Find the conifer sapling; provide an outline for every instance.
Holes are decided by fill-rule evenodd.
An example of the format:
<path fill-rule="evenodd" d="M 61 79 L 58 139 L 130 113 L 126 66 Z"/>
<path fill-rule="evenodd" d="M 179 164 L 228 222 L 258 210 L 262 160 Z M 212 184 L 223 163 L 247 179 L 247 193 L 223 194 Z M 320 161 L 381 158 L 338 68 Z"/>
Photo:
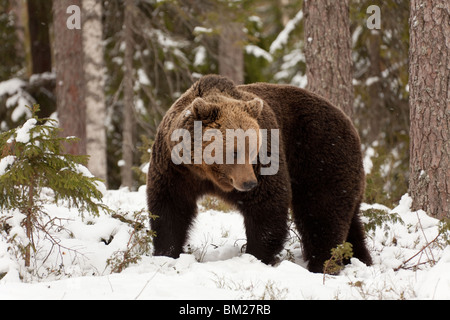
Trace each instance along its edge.
<path fill-rule="evenodd" d="M 81 214 L 87 213 L 98 215 L 100 210 L 110 210 L 101 201 L 106 188 L 100 179 L 94 177 L 84 166 L 87 162 L 87 156 L 73 155 L 64 153 L 63 144 L 76 142 L 77 138 L 73 137 L 64 138 L 60 136 L 61 129 L 56 127 L 57 121 L 52 119 L 39 119 L 36 115 L 39 109 L 39 105 L 34 105 L 31 109 L 33 116 L 23 126 L 0 134 L 0 208 L 4 210 L 0 214 L 0 218 L 10 210 L 19 210 L 23 217 L 21 224 L 25 231 L 28 243 L 23 244 L 22 250 L 25 261 L 25 266 L 30 267 L 31 249 L 35 250 L 33 239 L 33 231 L 37 229 L 46 232 L 38 222 L 46 213 L 44 209 L 45 200 L 40 194 L 45 189 L 52 193 L 51 201 L 55 203 L 64 202 L 70 207 L 77 207 Z"/>

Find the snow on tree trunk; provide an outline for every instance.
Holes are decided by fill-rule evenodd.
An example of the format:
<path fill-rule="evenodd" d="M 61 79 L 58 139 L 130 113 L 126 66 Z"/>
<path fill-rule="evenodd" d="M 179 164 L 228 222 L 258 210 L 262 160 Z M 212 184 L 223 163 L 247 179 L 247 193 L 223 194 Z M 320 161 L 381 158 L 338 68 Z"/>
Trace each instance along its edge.
<path fill-rule="evenodd" d="M 105 121 L 106 117 L 104 87 L 104 67 L 102 37 L 102 3 L 95 0 L 83 0 L 83 27 L 84 63 L 84 68 L 86 87 L 86 111 L 87 121 L 86 125 L 87 145 L 87 153 L 90 157 L 88 163 L 88 167 L 92 174 L 105 181 L 107 180 L 106 141 Z"/>
<path fill-rule="evenodd" d="M 347 115 L 351 117 L 353 113 L 353 98 L 352 71 L 351 40 L 349 18 L 349 0 L 338 1 L 332 0 L 309 0 L 304 2 L 305 32 L 305 56 L 307 68 L 306 72 L 308 81 L 307 88 L 312 91 L 328 99 L 333 103 L 341 108 Z"/>
<path fill-rule="evenodd" d="M 63 129 L 62 136 L 76 136 L 81 140 L 77 143 L 69 144 L 65 146 L 68 153 L 73 154 L 86 154 L 86 115 L 85 92 L 83 65 L 83 57 L 82 30 L 77 28 L 69 29 L 67 22 L 71 15 L 67 13 L 68 7 L 72 5 L 81 8 L 81 0 L 59 0 L 53 2 L 54 48 L 54 68 L 56 72 L 56 85 L 57 107 L 59 126 Z"/>
<path fill-rule="evenodd" d="M 439 218 L 450 217 L 450 52 L 450 2 L 446 0 L 435 0 L 425 1 L 411 0 L 410 23 L 410 74 L 409 78 L 410 94 L 410 119 L 411 123 L 410 136 L 410 192 L 413 199 L 413 210 L 422 209 L 432 216 Z"/>

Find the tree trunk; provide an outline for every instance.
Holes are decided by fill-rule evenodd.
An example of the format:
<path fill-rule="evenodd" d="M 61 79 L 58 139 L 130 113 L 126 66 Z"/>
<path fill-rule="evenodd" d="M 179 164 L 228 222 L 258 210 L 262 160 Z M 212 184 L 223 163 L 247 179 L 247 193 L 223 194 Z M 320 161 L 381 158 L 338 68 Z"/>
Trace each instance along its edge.
<path fill-rule="evenodd" d="M 126 0 L 125 5 L 125 20 L 124 24 L 125 30 L 124 34 L 126 46 L 125 53 L 125 67 L 123 83 L 124 85 L 124 98 L 122 142 L 122 158 L 123 162 L 121 169 L 122 186 L 132 188 L 133 184 L 133 173 L 132 169 L 133 163 L 133 154 L 134 150 L 133 143 L 134 113 L 133 98 L 134 91 L 133 86 L 133 32 L 132 28 L 133 20 L 133 0 Z"/>
<path fill-rule="evenodd" d="M 84 62 L 84 72 L 86 87 L 86 111 L 87 121 L 86 125 L 87 145 L 87 153 L 90 157 L 88 163 L 88 167 L 92 174 L 106 182 L 107 180 L 106 141 L 106 131 L 105 124 L 106 114 L 104 88 L 104 63 L 102 39 L 102 2 L 95 0 L 83 0 L 83 26 Z"/>
<path fill-rule="evenodd" d="M 343 0 L 339 1 L 331 0 L 310 0 L 304 1 L 305 33 L 305 55 L 307 68 L 306 72 L 308 81 L 307 88 L 312 91 L 328 99 L 334 104 L 340 107 L 350 118 L 353 114 L 353 99 L 351 41 L 349 18 L 349 0 Z"/>
<path fill-rule="evenodd" d="M 446 0 L 431 0 L 427 1 L 411 0 L 410 23 L 410 64 L 409 68 L 410 104 L 410 193 L 413 199 L 413 210 L 423 209 L 432 216 L 439 218 L 450 217 L 450 53 L 450 2 Z"/>
<path fill-rule="evenodd" d="M 32 73 L 31 50 L 30 46 L 28 20 L 28 10 L 27 3 L 21 0 L 10 0 L 9 3 L 9 9 L 7 8 L 6 12 L 12 11 L 14 15 L 13 21 L 16 35 L 18 41 L 13 45 L 17 53 L 25 60 L 26 66 L 26 73 L 29 77 Z"/>
<path fill-rule="evenodd" d="M 32 0 L 27 0 L 28 8 L 28 22 L 31 46 L 32 74 L 40 74 L 46 72 L 51 72 L 52 66 L 49 29 L 52 1 Z"/>
<path fill-rule="evenodd" d="M 237 84 L 243 84 L 244 80 L 244 59 L 243 46 L 244 34 L 242 30 L 242 26 L 240 23 L 233 22 L 229 23 L 223 23 L 222 26 L 219 42 L 219 74 L 225 76 L 232 80 Z"/>
<path fill-rule="evenodd" d="M 73 154 L 86 154 L 86 113 L 83 59 L 82 30 L 78 29 L 69 29 L 67 26 L 67 20 L 71 16 L 67 12 L 67 8 L 73 4 L 81 8 L 81 0 L 59 0 L 53 2 L 54 47 L 54 66 L 56 73 L 56 83 L 57 109 L 59 122 L 59 126 L 63 129 L 62 135 L 66 137 L 69 136 L 76 136 L 81 140 L 77 143 L 65 145 L 66 152 Z"/>

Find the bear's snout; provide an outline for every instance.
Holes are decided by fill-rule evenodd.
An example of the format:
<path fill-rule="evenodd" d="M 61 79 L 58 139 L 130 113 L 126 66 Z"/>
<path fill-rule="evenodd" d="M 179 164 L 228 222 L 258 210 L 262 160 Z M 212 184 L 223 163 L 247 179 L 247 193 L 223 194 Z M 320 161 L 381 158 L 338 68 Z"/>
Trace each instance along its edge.
<path fill-rule="evenodd" d="M 257 181 L 248 181 L 243 183 L 243 189 L 247 190 L 245 191 L 249 191 L 251 190 L 257 186 Z"/>
<path fill-rule="evenodd" d="M 233 181 L 232 183 L 236 190 L 243 192 L 246 192 L 251 190 L 254 189 L 257 185 L 258 184 L 257 180 L 251 180 L 241 183 L 237 183 Z"/>

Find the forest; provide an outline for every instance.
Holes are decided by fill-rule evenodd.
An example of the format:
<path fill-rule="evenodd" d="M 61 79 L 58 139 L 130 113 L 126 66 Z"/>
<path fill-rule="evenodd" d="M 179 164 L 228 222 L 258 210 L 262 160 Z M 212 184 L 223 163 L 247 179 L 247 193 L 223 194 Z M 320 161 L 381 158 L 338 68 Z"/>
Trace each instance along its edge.
<path fill-rule="evenodd" d="M 441 101 L 436 117 L 441 134 L 433 133 L 435 148 L 421 152 L 437 152 L 439 168 L 432 167 L 428 173 L 422 161 L 423 153 L 410 160 L 410 109 L 417 106 L 409 103 L 410 93 L 409 77 L 410 59 L 420 59 L 410 52 L 410 1 L 347 1 L 343 4 L 326 3 L 313 5 L 309 20 L 305 16 L 306 4 L 295 0 L 188 1 L 73 1 L 69 4 L 64 1 L 24 1 L 1 0 L 2 13 L 0 23 L 2 41 L 0 75 L 0 110 L 2 131 L 21 125 L 30 113 L 24 106 L 38 103 L 41 108 L 40 117 L 57 116 L 66 136 L 78 136 L 81 140 L 76 153 L 90 155 L 89 169 L 112 189 L 126 186 L 134 189 L 146 182 L 142 169 L 149 157 L 148 152 L 162 116 L 174 101 L 203 74 L 216 73 L 228 76 L 237 83 L 269 82 L 290 84 L 310 89 L 345 107 L 359 131 L 368 163 L 366 201 L 393 205 L 408 189 L 411 181 L 420 185 L 418 174 L 424 169 L 431 179 L 443 180 L 432 186 L 417 186 L 421 191 L 436 189 L 432 195 L 424 197 L 415 205 L 429 207 L 424 202 L 439 201 L 429 214 L 444 217 L 449 213 L 448 160 L 448 77 L 449 71 L 444 62 L 448 57 L 448 23 L 448 4 L 436 2 L 442 11 L 436 32 L 440 36 L 429 38 L 425 29 L 418 36 L 430 49 L 439 50 L 440 57 L 433 56 L 441 66 L 439 88 L 433 101 Z M 76 87 L 76 92 L 67 92 L 68 88 L 56 88 L 56 83 L 69 78 Z M 320 11 L 320 6 L 329 6 L 335 20 L 331 21 Z M 330 57 L 336 60 L 327 65 L 324 61 Z M 336 47 L 336 42 L 346 44 L 344 48 Z M 333 68 L 340 68 L 341 79 Z M 319 48 L 323 51 L 320 55 L 314 54 Z M 425 43 L 433 39 L 437 45 Z"/>
<path fill-rule="evenodd" d="M 201 76 L 211 74 L 225 75 L 238 84 L 264 82 L 294 85 L 319 94 L 338 106 L 351 118 L 360 135 L 366 176 L 365 203 L 393 209 L 409 195 L 412 211 L 423 210 L 429 216 L 445 222 L 450 218 L 450 3 L 446 0 L 316 0 L 25 0 L 0 0 L 0 153 L 1 208 L 10 208 L 19 203 L 5 198 L 15 186 L 6 182 L 5 174 L 12 165 L 14 148 L 7 133 L 15 129 L 16 142 L 26 145 L 30 137 L 18 136 L 26 127 L 32 128 L 36 119 L 45 119 L 49 125 L 38 130 L 43 137 L 38 144 L 54 151 L 57 156 L 49 158 L 50 168 L 39 167 L 43 176 L 52 176 L 54 167 L 63 170 L 73 161 L 85 164 L 89 172 L 83 175 L 90 181 L 82 181 L 68 173 L 63 178 L 76 184 L 83 193 L 82 199 L 77 199 L 65 182 L 48 183 L 57 196 L 83 208 L 99 212 L 90 199 L 102 197 L 94 187 L 100 183 L 108 190 L 126 190 L 139 193 L 145 185 L 151 150 L 159 123 L 170 106 Z M 40 204 L 31 204 L 31 195 L 27 208 L 43 208 Z M 9 180 L 23 180 L 20 173 Z M 23 254 L 30 259 L 30 245 Z M 38 157 L 39 151 L 32 149 L 31 156 Z M 75 165 L 77 172 L 85 172 L 81 166 Z M 0 225 L 7 221 L 0 213 Z M 51 131 L 55 122 L 59 130 Z M 29 185 L 29 194 L 36 187 Z"/>

